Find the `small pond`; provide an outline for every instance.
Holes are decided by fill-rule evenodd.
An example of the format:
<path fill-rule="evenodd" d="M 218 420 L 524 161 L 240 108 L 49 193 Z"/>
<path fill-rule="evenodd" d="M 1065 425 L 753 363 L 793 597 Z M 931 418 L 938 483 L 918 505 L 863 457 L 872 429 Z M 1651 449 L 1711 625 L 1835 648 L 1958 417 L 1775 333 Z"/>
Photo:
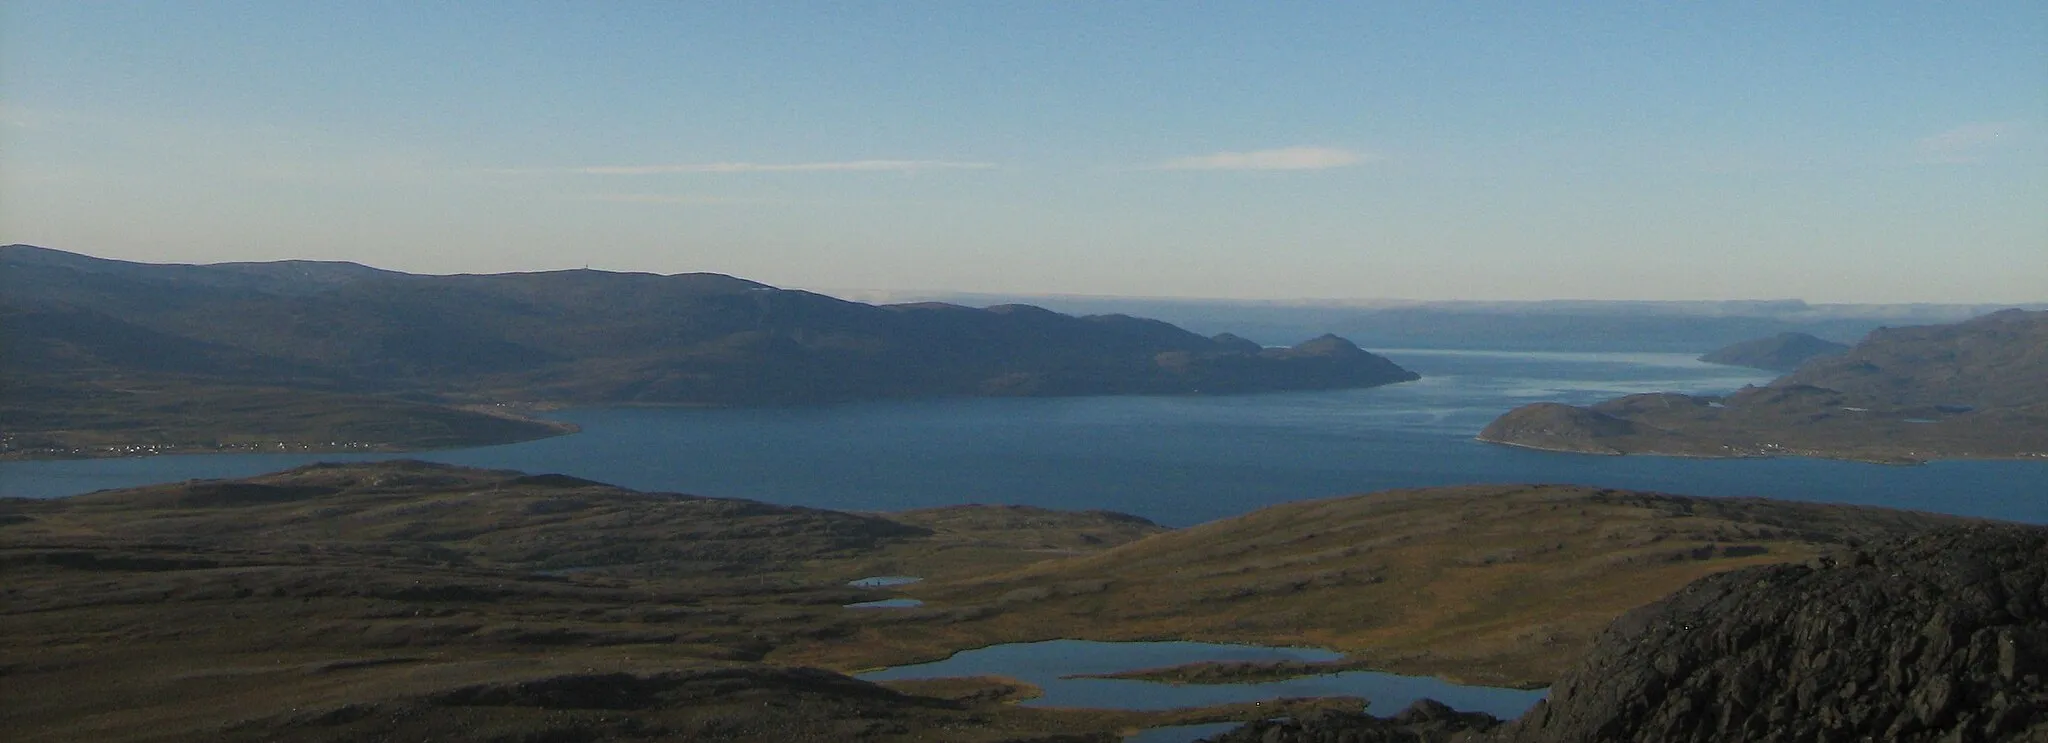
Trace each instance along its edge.
<path fill-rule="evenodd" d="M 1229 662 L 1327 661 L 1340 659 L 1339 653 L 1309 648 L 1282 648 L 1185 642 L 1107 642 L 1056 640 L 1043 642 L 1007 644 L 962 652 L 940 662 L 888 668 L 858 675 L 870 681 L 987 675 L 1011 677 L 1040 686 L 1044 696 L 1024 702 L 1026 706 L 1061 707 L 1103 707 L 1143 710 L 1158 710 L 1292 697 L 1357 696 L 1371 700 L 1371 712 L 1390 716 L 1420 698 L 1433 698 L 1461 710 L 1482 711 L 1504 718 L 1517 717 L 1545 695 L 1545 691 L 1457 685 L 1436 678 L 1358 671 L 1259 683 L 1207 685 L 1176 685 L 1136 680 L 1062 678 L 1077 674 L 1100 674 L 1210 661 Z"/>

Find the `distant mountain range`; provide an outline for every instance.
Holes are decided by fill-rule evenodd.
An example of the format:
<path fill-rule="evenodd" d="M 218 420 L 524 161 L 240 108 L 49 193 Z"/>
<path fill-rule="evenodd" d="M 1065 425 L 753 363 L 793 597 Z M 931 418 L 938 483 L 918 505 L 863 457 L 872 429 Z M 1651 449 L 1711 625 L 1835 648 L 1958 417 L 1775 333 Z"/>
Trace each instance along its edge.
<path fill-rule="evenodd" d="M 1950 323 L 2008 308 L 2048 310 L 2048 304 L 1812 304 L 1799 300 L 1650 301 L 1553 300 L 1549 301 L 1217 300 L 1055 295 L 1051 296 L 870 292 L 853 295 L 872 301 L 888 298 L 914 298 L 976 303 L 1026 301 L 1066 313 L 1129 313 L 1162 319 L 1198 332 L 1230 331 L 1267 344 L 1286 344 L 1327 332 L 1340 334 L 1370 348 L 1432 348 L 1501 350 L 1674 352 L 1688 354 L 1785 332 L 1800 332 L 1839 342 L 1852 342 L 1880 327 Z"/>
<path fill-rule="evenodd" d="M 2048 313 L 2012 309 L 1954 324 L 1880 329 L 1843 354 L 1813 358 L 1767 386 L 1746 388 L 1724 398 L 1667 393 L 1631 395 L 1586 407 L 1537 402 L 1500 416 L 1479 435 L 1482 440 L 1542 449 L 1607 454 L 1640 453 L 1710 456 L 1800 455 L 1907 462 L 1944 458 L 2048 457 Z"/>
<path fill-rule="evenodd" d="M 517 274 L 420 276 L 343 263 L 296 261 L 193 266 L 131 263 L 18 245 L 0 247 L 0 326 L 7 330 L 1 370 L 11 385 L 102 384 L 110 379 L 281 388 L 333 395 L 373 395 L 417 404 L 507 402 L 587 404 L 772 405 L 918 397 L 1221 393 L 1362 387 L 1412 380 L 1416 375 L 1333 335 L 1285 348 L 1268 348 L 1228 334 L 1207 338 L 1163 322 L 1122 315 L 1074 317 L 1023 304 L 976 308 L 939 303 L 874 306 L 715 274 L 654 275 L 583 270 Z M 63 410 L 27 410 L 11 402 L 5 419 L 10 433 L 63 429 Z"/>

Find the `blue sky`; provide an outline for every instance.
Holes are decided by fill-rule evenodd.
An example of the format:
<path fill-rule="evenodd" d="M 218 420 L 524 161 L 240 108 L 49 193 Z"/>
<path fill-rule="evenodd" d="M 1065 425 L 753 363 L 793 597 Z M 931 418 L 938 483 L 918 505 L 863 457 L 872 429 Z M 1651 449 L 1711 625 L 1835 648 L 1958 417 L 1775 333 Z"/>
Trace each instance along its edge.
<path fill-rule="evenodd" d="M 2012 3 L 786 3 L 10 2 L 0 6 L 0 239 L 120 258 L 174 263 L 319 257 L 431 273 L 591 268 L 661 272 L 712 271 L 805 288 L 1242 298 L 1595 299 L 1801 298 L 1832 302 L 2015 302 L 2048 300 L 2048 4 Z"/>

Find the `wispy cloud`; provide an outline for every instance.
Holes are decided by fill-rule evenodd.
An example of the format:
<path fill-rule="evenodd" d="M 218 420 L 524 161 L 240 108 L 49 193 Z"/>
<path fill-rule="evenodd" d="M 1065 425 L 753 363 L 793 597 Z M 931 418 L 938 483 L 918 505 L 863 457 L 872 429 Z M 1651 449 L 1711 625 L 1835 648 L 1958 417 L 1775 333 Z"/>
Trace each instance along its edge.
<path fill-rule="evenodd" d="M 1962 125 L 1921 139 L 1917 144 L 1921 161 L 1927 163 L 1950 164 L 1979 162 L 1989 153 L 2013 139 L 2022 130 L 2019 122 L 1984 122 Z"/>
<path fill-rule="evenodd" d="M 1374 160 L 1374 156 L 1342 148 L 1316 147 L 1305 146 L 1240 152 L 1223 152 L 1206 155 L 1178 158 L 1153 166 L 1155 170 L 1319 170 L 1351 166 Z"/>
<path fill-rule="evenodd" d="M 691 194 L 636 193 L 604 193 L 579 196 L 576 200 L 585 201 L 620 203 L 690 205 L 740 205 L 772 203 L 767 200 Z"/>
<path fill-rule="evenodd" d="M 638 165 L 585 166 L 568 169 L 572 172 L 593 175 L 723 174 L 837 172 L 914 172 L 944 170 L 985 170 L 997 168 L 995 163 L 933 160 L 856 160 L 848 161 L 785 163 L 729 162 Z"/>

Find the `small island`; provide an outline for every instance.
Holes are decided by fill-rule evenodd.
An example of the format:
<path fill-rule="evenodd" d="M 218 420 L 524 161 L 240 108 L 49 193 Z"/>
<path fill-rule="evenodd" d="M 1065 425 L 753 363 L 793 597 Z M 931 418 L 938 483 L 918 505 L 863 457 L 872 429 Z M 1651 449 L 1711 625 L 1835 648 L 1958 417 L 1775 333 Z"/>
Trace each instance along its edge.
<path fill-rule="evenodd" d="M 1663 393 L 1630 395 L 1589 406 L 1537 403 L 1515 408 L 1492 422 L 1477 436 L 1481 441 L 1553 451 L 1595 454 L 1653 454 L 1712 457 L 1807 456 L 1899 463 L 1958 458 L 2048 458 L 2048 312 L 2014 309 L 1948 325 L 1880 329 L 1844 354 L 1813 359 L 1764 387 L 1748 387 L 1724 397 Z"/>

